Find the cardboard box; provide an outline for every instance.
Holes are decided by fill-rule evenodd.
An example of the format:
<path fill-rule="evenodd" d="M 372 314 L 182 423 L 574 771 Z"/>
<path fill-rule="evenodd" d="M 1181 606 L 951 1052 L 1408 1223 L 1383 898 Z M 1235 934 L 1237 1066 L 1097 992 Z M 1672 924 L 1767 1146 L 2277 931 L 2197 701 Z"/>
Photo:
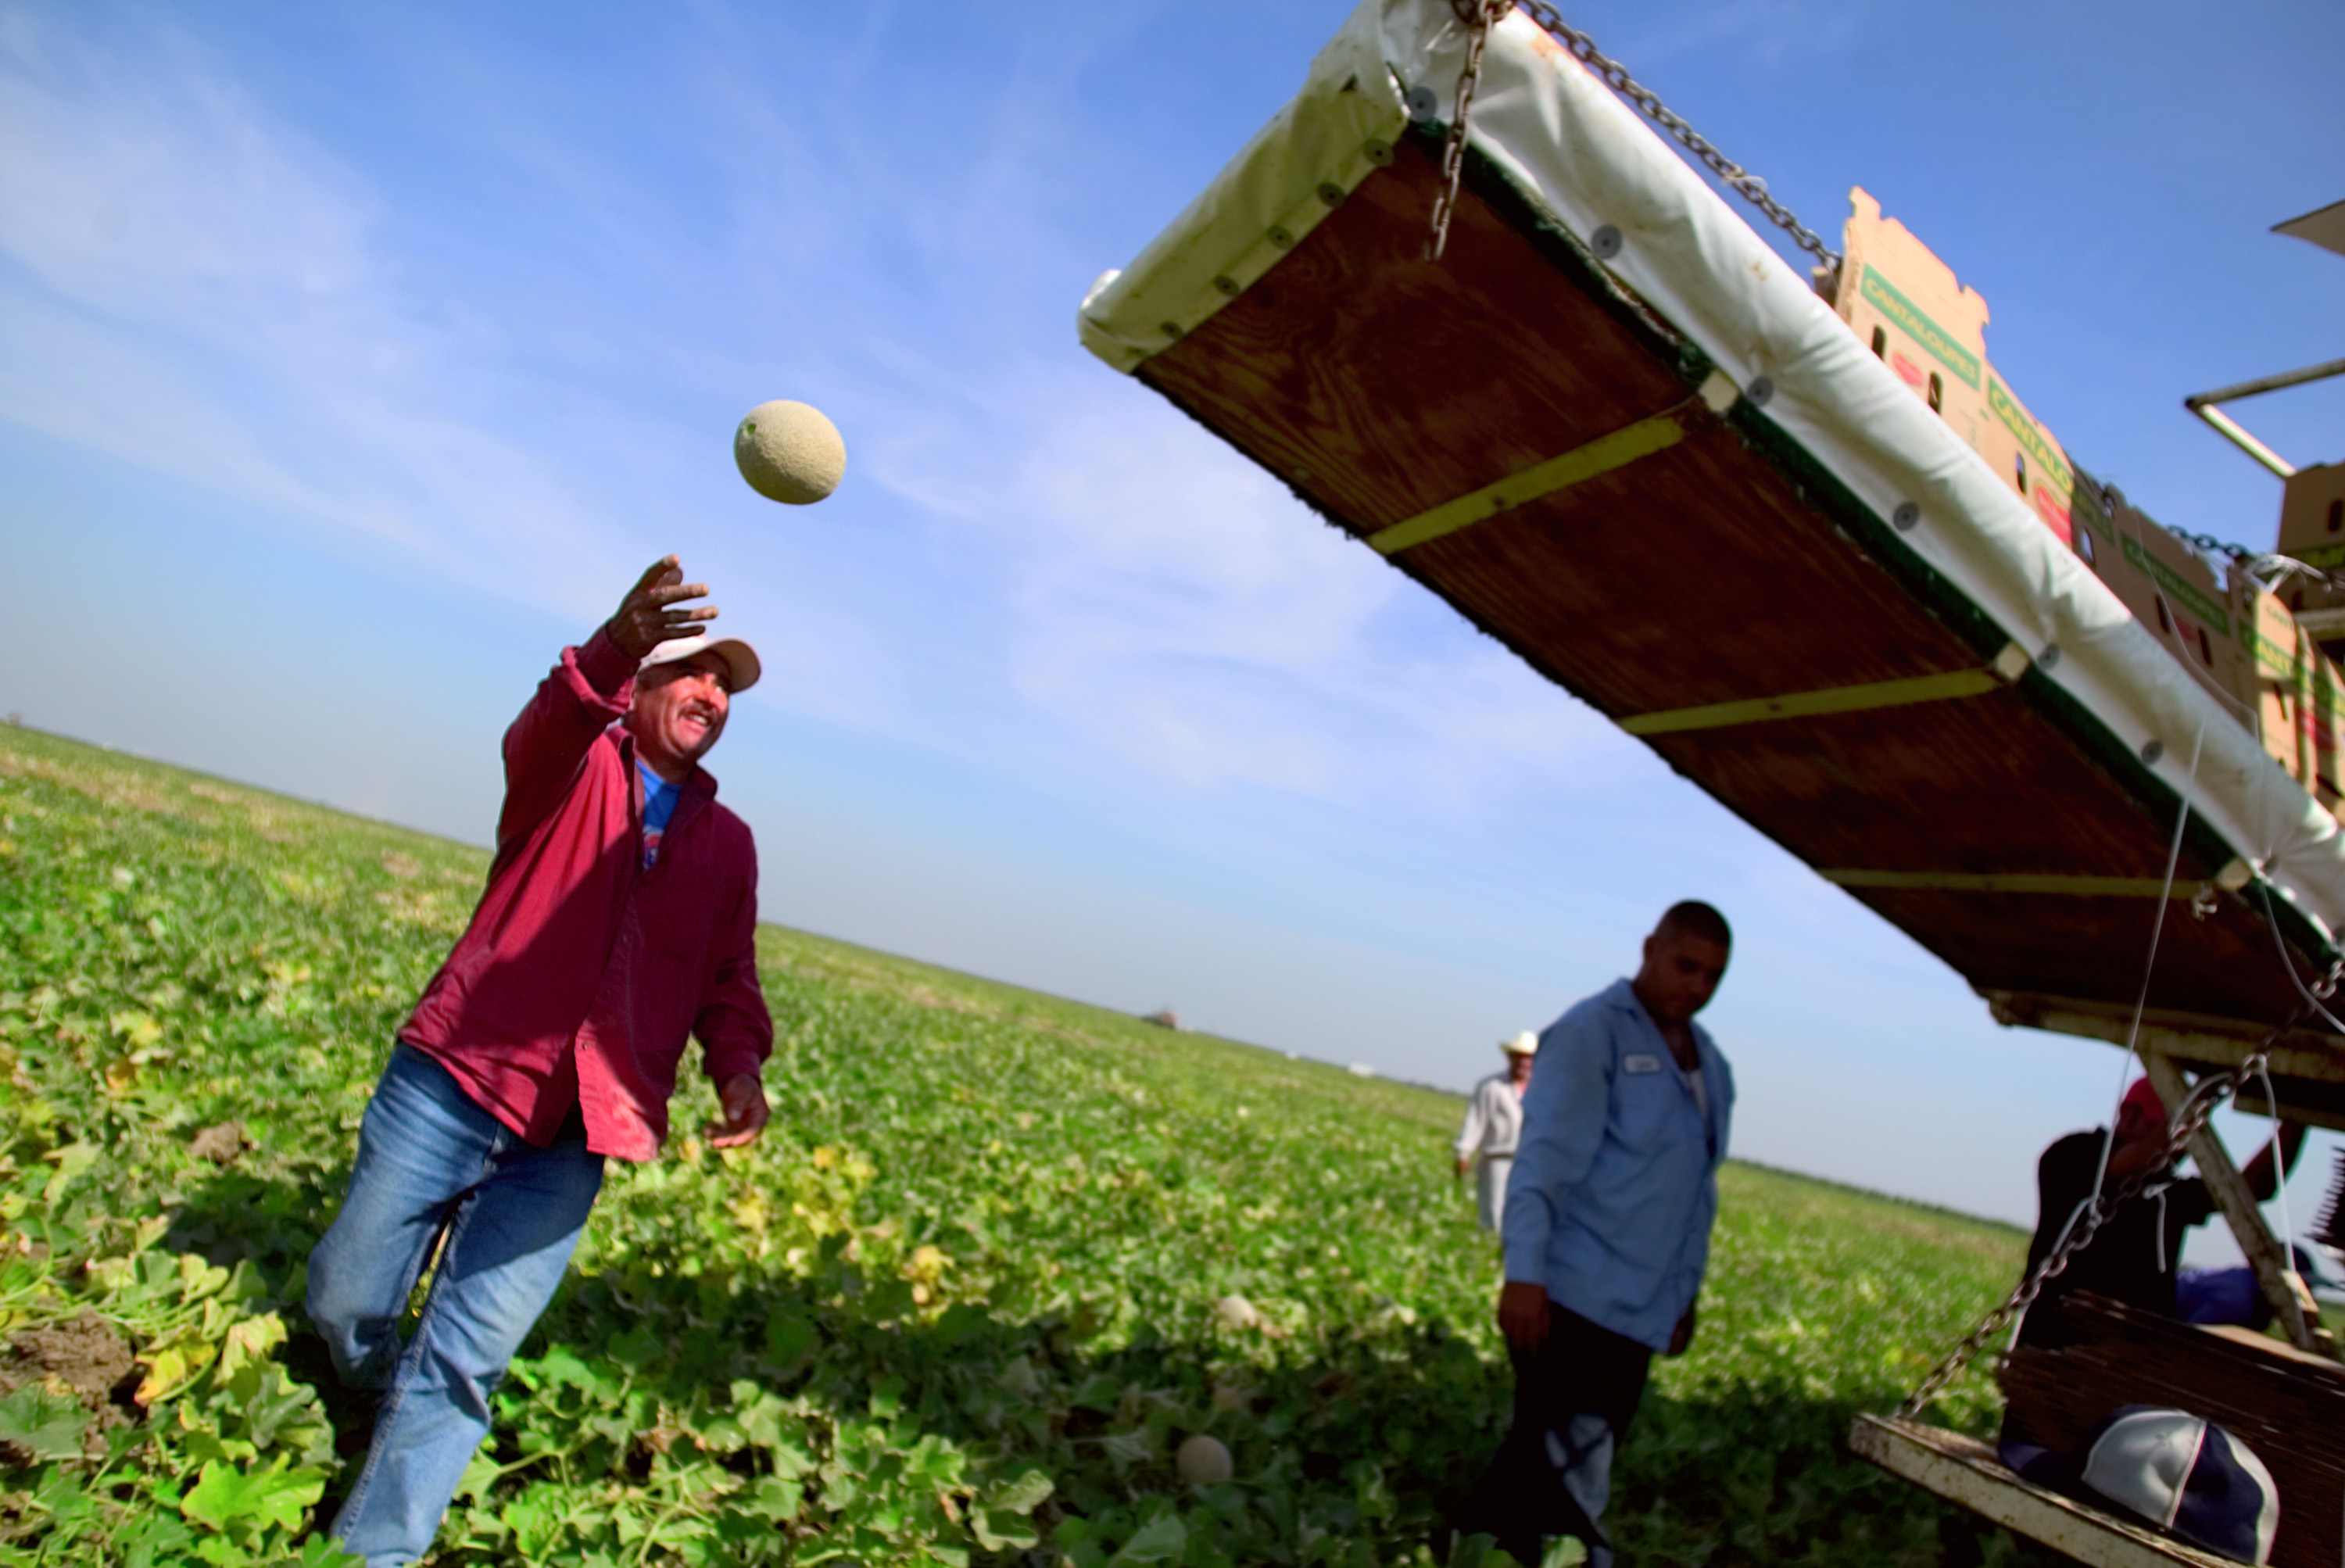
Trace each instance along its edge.
<path fill-rule="evenodd" d="M 2345 577 L 2345 463 L 2304 468 L 2286 481 L 2277 543 L 2278 551 L 2330 575 Z M 2345 656 L 2345 589 L 2332 587 L 2309 575 L 2292 575 L 2277 585 L 2277 590 L 2320 642 L 2332 660 Z"/>
<path fill-rule="evenodd" d="M 1987 418 L 1987 370 L 1983 333 L 1990 313 L 1983 296 L 1958 282 L 1954 272 L 1897 220 L 1883 218 L 1879 203 L 1860 187 L 1851 190 L 1852 214 L 1844 228 L 1842 265 L 1834 306 L 1854 331 L 1921 398 L 1973 446 L 1980 444 Z"/>
<path fill-rule="evenodd" d="M 2089 552 L 2096 572 L 2165 649 L 2251 732 L 2257 728 L 2247 670 L 2249 646 L 2242 639 L 2233 594 L 2215 567 L 2185 543 L 2131 505 L 2115 487 L 2100 486 L 2089 495 L 2086 539 L 2091 542 L 2101 526 L 2107 527 L 2106 544 L 2092 543 L 2078 549 L 2081 555 Z"/>
<path fill-rule="evenodd" d="M 2107 555 L 2121 558 L 2113 509 L 2117 498 L 2113 490 L 2082 470 L 2073 470 L 2070 505 L 2071 529 L 2069 541 L 2071 547 L 2086 564 L 2099 573 L 2102 559 Z"/>
<path fill-rule="evenodd" d="M 1858 336 L 2027 500 L 2048 527 L 2074 547 L 2070 517 L 2073 474 L 2064 450 L 1994 372 L 1986 358 L 1983 331 L 1990 312 L 1982 296 L 1959 283 L 1953 270 L 1897 220 L 1883 218 L 1878 202 L 1859 187 L 1851 190 L 1852 214 L 1843 229 L 1843 262 L 1834 306 Z"/>
<path fill-rule="evenodd" d="M 2325 571 L 2345 571 L 2345 463 L 2306 466 L 2285 482 L 2277 550 Z"/>
<path fill-rule="evenodd" d="M 2345 798 L 2345 681 L 2318 639 L 2345 650 L 2345 593 L 2300 578 L 2283 583 L 2277 596 L 2233 564 L 2228 575 L 2107 486 L 2076 470 L 2056 437 L 2027 410 L 1987 361 L 1983 331 L 1990 314 L 1985 300 L 1861 188 L 1855 188 L 1833 304 L 1852 330 L 2026 500 L 2040 519 L 2103 579 L 2147 630 L 2293 776 L 2334 812 Z M 2279 549 L 2345 581 L 2345 464 L 2308 468 L 2289 481 L 2282 511 Z M 2312 618 L 2312 630 L 2294 618 L 2300 610 Z"/>
<path fill-rule="evenodd" d="M 2075 548 L 2070 509 L 2075 484 L 2073 471 L 2060 444 L 2010 392 L 1990 367 L 1987 375 L 1986 403 L 1990 416 L 1974 444 L 1993 467 L 2027 502 L 2052 530 Z"/>
<path fill-rule="evenodd" d="M 2239 695 L 2254 709 L 2257 732 L 2266 750 L 2283 769 L 2301 782 L 2308 779 L 2309 749 L 2300 744 L 2301 724 L 2310 703 L 2310 674 L 2302 657 L 2305 641 L 2291 614 L 2279 598 L 2235 566 L 2230 574 L 2230 597 L 2236 609 L 2247 669 Z"/>
<path fill-rule="evenodd" d="M 2345 677 L 2322 650 L 2315 635 L 2299 624 L 2279 596 L 2266 590 L 2235 563 L 2230 573 L 2230 596 L 2246 659 L 2241 696 L 2253 706 L 2260 740 L 2269 756 L 2334 813 L 2345 798 Z"/>

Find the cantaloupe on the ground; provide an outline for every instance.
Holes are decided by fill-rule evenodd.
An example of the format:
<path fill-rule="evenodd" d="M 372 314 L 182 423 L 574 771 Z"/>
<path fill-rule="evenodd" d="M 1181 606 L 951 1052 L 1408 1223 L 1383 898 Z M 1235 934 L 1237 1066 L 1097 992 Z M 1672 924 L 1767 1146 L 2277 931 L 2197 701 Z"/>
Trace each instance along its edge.
<path fill-rule="evenodd" d="M 810 504 L 831 494 L 842 479 L 846 464 L 845 447 L 838 429 L 827 416 L 807 403 L 776 399 L 760 404 L 745 416 L 736 429 L 734 446 L 736 464 L 745 480 L 761 495 L 787 504 Z"/>
<path fill-rule="evenodd" d="M 1174 1454 L 1176 1469 L 1183 1482 L 1193 1485 L 1216 1484 L 1230 1481 L 1233 1475 L 1233 1461 L 1229 1450 L 1222 1441 L 1207 1434 L 1194 1434 L 1183 1441 Z"/>
<path fill-rule="evenodd" d="M 1256 1308 L 1244 1296 L 1233 1293 L 1223 1297 L 1214 1303 L 1213 1313 L 1216 1320 L 1222 1327 L 1235 1331 L 1253 1329 L 1261 1326 L 1261 1317 Z"/>

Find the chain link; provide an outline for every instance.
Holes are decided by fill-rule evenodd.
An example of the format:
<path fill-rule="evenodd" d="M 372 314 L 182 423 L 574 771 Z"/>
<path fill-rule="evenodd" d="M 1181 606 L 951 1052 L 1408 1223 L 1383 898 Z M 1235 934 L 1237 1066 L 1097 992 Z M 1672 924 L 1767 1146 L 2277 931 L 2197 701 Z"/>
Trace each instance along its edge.
<path fill-rule="evenodd" d="M 1925 1377 L 1896 1411 L 1897 1420 L 1911 1420 L 1928 1406 L 2015 1317 L 2027 1310 L 2048 1282 L 2063 1273 L 2075 1255 L 2087 1247 L 2099 1228 L 2150 1180 L 2178 1160 L 2219 1104 L 2243 1087 L 2267 1066 L 2269 1039 L 2226 1077 L 2202 1079 L 2170 1119 L 2168 1140 L 2163 1157 L 2123 1182 L 2112 1192 L 2102 1193 L 2079 1215 L 2060 1244 Z"/>
<path fill-rule="evenodd" d="M 1603 55 L 1591 36 L 1568 25 L 1555 6 L 1545 0 L 1515 0 L 1520 9 L 1568 52 L 1681 145 L 1721 181 L 1756 207 L 1836 278 L 1842 259 L 1770 194 L 1765 180 L 1729 159 L 1647 88 L 1634 80 L 1623 65 Z"/>
<path fill-rule="evenodd" d="M 1574 56 L 1667 132 L 1731 188 L 1753 204 L 1821 264 L 1827 278 L 1836 280 L 1842 259 L 1770 194 L 1765 180 L 1731 161 L 1629 74 L 1625 66 L 1603 55 L 1589 36 L 1569 26 L 1547 0 L 1450 0 L 1451 7 L 1468 34 L 1467 53 L 1444 153 L 1441 190 L 1436 200 L 1425 259 L 1437 261 L 1444 252 L 1460 185 L 1471 104 L 1478 87 L 1488 29 L 1518 6 Z"/>
<path fill-rule="evenodd" d="M 2276 591 L 2288 577 L 2299 577 L 2319 587 L 2332 591 L 2345 590 L 2345 579 L 2284 555 L 2251 550 L 2248 546 L 2157 523 L 2159 527 L 2206 555 L 2222 557 L 2238 565 L 2270 591 Z M 2095 495 L 2104 514 L 2113 517 L 2117 511 L 2116 498 L 2107 486 L 2096 484 Z"/>
<path fill-rule="evenodd" d="M 1461 182 L 1471 104 L 1478 87 L 1488 29 L 1512 8 L 1513 0 L 1450 0 L 1452 9 L 1467 32 L 1467 58 L 1459 78 L 1456 107 L 1444 151 L 1441 190 L 1434 207 L 1431 229 L 1423 259 L 1437 262 L 1444 253 Z"/>

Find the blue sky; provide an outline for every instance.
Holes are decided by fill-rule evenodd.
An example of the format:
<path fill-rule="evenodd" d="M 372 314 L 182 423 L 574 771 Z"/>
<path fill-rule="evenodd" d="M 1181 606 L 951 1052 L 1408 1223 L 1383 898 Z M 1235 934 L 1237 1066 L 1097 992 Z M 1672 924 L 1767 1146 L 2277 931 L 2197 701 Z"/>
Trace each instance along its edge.
<path fill-rule="evenodd" d="M 713 766 L 760 838 L 771 919 L 1316 1056 L 1457 1087 L 1496 1064 L 1492 1044 L 1625 972 L 1654 912 L 1678 896 L 1709 896 L 1739 922 L 1737 964 L 1709 1021 L 1739 1066 L 1739 1149 L 1754 1158 L 2017 1219 L 2032 1215 L 2035 1152 L 2105 1113 L 2119 1063 L 2106 1046 L 1995 1029 L 1957 978 L 1303 510 L 1251 466 L 1076 346 L 1073 307 L 1094 275 L 1128 261 L 1293 90 L 1344 5 L 168 6 L 0 3 L 0 520 L 11 545 L 0 703 L 30 723 L 478 841 L 494 818 L 497 734 L 559 647 L 592 627 L 646 560 L 675 549 L 767 660 Z M 2345 261 L 2267 229 L 2345 195 L 2345 12 L 2321 5 L 1918 7 L 1807 0 L 1653 6 L 1603 0 L 1570 15 L 1819 229 L 1836 234 L 1851 185 L 1866 186 L 1988 298 L 1994 359 L 2076 458 L 2172 524 L 2265 545 L 2278 485 L 2178 410 L 2184 393 L 2336 355 L 2345 323 Z M 757 499 L 730 468 L 734 422 L 771 396 L 824 407 L 849 444 L 847 483 L 822 506 L 787 511 Z M 2239 404 L 2247 424 L 2300 463 L 2345 457 L 2345 388 Z M 2326 1158 L 2291 1193 L 2299 1224 L 2316 1205 Z"/>

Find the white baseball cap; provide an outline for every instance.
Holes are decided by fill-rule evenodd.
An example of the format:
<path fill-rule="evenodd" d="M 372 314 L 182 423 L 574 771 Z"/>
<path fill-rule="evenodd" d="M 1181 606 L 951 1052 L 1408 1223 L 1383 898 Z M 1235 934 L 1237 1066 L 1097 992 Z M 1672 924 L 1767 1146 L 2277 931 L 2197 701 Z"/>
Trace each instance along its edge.
<path fill-rule="evenodd" d="M 638 672 L 658 666 L 686 660 L 705 653 L 713 653 L 723 658 L 727 670 L 730 694 L 737 695 L 754 686 L 761 676 L 761 664 L 756 652 L 747 642 L 733 637 L 715 638 L 703 635 L 663 641 L 639 661 Z"/>
<path fill-rule="evenodd" d="M 1538 1051 L 1538 1038 L 1533 1032 L 1525 1031 L 1509 1040 L 1501 1042 L 1500 1047 L 1503 1052 L 1512 1055 L 1534 1056 Z"/>

